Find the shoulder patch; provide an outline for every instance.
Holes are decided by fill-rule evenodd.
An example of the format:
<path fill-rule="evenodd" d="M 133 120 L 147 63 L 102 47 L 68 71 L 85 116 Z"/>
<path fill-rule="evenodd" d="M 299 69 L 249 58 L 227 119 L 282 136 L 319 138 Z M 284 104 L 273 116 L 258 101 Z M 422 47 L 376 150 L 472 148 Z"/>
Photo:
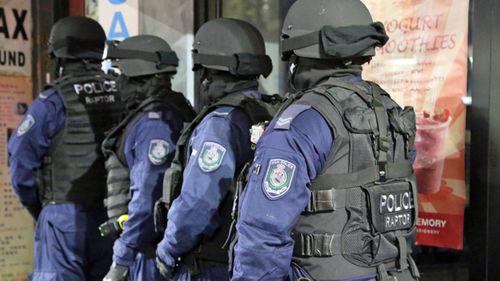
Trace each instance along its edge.
<path fill-rule="evenodd" d="M 279 117 L 275 124 L 274 129 L 289 130 L 292 122 L 294 118 L 298 116 L 298 115 L 311 107 L 310 105 L 302 104 L 294 104 L 290 106 L 289 106 Z"/>
<path fill-rule="evenodd" d="M 155 139 L 151 141 L 149 146 L 148 157 L 152 164 L 157 165 L 161 165 L 165 163 L 167 159 L 169 150 L 169 144 L 165 140 L 159 139 Z"/>
<path fill-rule="evenodd" d="M 160 119 L 161 117 L 161 112 L 149 112 L 148 114 L 148 118 L 151 119 Z"/>
<path fill-rule="evenodd" d="M 220 166 L 222 162 L 226 152 L 226 148 L 219 144 L 214 142 L 205 142 L 202 148 L 198 158 L 198 164 L 201 170 L 205 172 L 211 172 L 217 170 Z"/>
<path fill-rule="evenodd" d="M 34 117 L 30 114 L 27 114 L 21 124 L 19 126 L 17 130 L 17 136 L 21 136 L 23 135 L 31 129 L 35 123 L 35 121 Z"/>
<path fill-rule="evenodd" d="M 267 198 L 271 200 L 276 200 L 280 198 L 285 195 L 290 188 L 295 174 L 296 165 L 286 160 L 280 159 L 271 159 L 268 164 L 267 172 L 264 177 L 263 190 Z"/>

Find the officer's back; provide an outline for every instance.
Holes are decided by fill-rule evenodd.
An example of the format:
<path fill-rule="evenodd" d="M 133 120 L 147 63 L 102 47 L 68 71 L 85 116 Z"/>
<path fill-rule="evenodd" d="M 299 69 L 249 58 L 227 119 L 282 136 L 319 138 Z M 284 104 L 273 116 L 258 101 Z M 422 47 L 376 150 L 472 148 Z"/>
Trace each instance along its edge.
<path fill-rule="evenodd" d="M 417 268 L 411 257 L 411 249 L 416 235 L 417 193 L 411 166 L 413 139 L 415 132 L 415 115 L 412 108 L 401 108 L 377 84 L 362 80 L 362 65 L 370 61 L 375 54 L 375 47 L 384 45 L 389 40 L 381 23 L 373 23 L 368 10 L 360 0 L 299 0 L 289 9 L 283 25 L 281 46 L 282 58 L 294 64 L 290 81 L 297 91 L 288 105 L 275 118 L 257 145 L 254 161 L 249 171 L 248 181 L 240 201 L 237 228 L 239 238 L 234 249 L 235 259 L 233 280 L 282 280 L 288 277 L 292 280 L 341 280 L 345 281 L 378 280 L 416 280 L 419 276 Z M 394 203 L 396 199 L 399 207 L 395 212 Z"/>
<path fill-rule="evenodd" d="M 30 212 L 37 221 L 35 236 L 35 255 L 33 279 L 38 280 L 97 280 L 103 276 L 111 262 L 111 241 L 98 236 L 97 227 L 106 218 L 102 203 L 105 195 L 105 174 L 103 157 L 100 150 L 100 143 L 104 137 L 104 132 L 113 126 L 117 121 L 122 112 L 122 104 L 117 93 L 115 81 L 104 75 L 100 69 L 100 63 L 105 37 L 104 32 L 98 23 L 93 20 L 82 17 L 68 17 L 59 21 L 53 26 L 49 40 L 49 52 L 55 61 L 57 77 L 33 103 L 16 132 L 9 142 L 10 167 L 13 187 L 21 202 Z"/>

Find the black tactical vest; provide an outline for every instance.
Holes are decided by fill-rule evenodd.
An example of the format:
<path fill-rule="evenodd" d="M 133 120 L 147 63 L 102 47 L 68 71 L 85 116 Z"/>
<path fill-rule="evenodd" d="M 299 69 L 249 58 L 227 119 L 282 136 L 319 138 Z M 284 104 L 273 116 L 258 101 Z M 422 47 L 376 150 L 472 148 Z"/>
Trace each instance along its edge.
<path fill-rule="evenodd" d="M 178 116 L 182 118 L 183 122 L 188 123 L 195 117 L 195 113 L 191 106 L 182 94 L 173 91 L 163 95 L 151 97 L 145 100 L 135 109 L 126 116 L 120 123 L 120 124 L 107 133 L 106 139 L 103 141 L 102 148 L 104 154 L 106 158 L 107 182 L 107 194 L 105 202 L 109 218 L 115 218 L 128 213 L 128 204 L 130 200 L 130 174 L 124 153 L 124 145 L 129 132 L 134 126 L 137 120 L 141 117 L 143 112 L 162 112 L 168 110 L 174 110 Z"/>
<path fill-rule="evenodd" d="M 163 196 L 156 209 L 155 222 L 157 229 L 164 229 L 166 225 L 166 215 L 170 206 L 173 201 L 181 192 L 183 171 L 186 164 L 185 159 L 186 151 L 192 132 L 203 119 L 208 114 L 220 107 L 228 106 L 237 108 L 245 112 L 250 119 L 252 124 L 258 124 L 263 122 L 270 121 L 281 105 L 281 99 L 278 95 L 270 96 L 262 96 L 261 100 L 238 93 L 233 93 L 204 108 L 187 128 L 183 132 L 177 144 L 176 154 L 170 168 L 166 171 L 164 181 L 163 192 Z M 212 237 L 204 237 L 200 243 L 193 251 L 182 257 L 182 261 L 188 266 L 192 276 L 199 274 L 199 263 L 205 261 L 223 263 L 228 264 L 228 251 L 224 247 L 231 225 L 231 213 L 235 191 L 235 186 L 233 185 L 219 208 L 219 213 L 222 219 L 221 227 L 216 231 Z M 238 167 L 235 175 L 239 175 L 239 171 L 244 167 Z M 160 203 L 163 207 L 159 207 Z"/>
<path fill-rule="evenodd" d="M 45 204 L 70 202 L 92 207 L 98 207 L 102 205 L 106 190 L 104 160 L 100 147 L 101 142 L 104 138 L 104 133 L 118 123 L 124 108 L 117 91 L 115 81 L 111 80 L 100 71 L 89 71 L 81 75 L 66 75 L 56 80 L 51 86 L 62 99 L 65 111 L 65 121 L 64 128 L 59 132 L 45 157 L 39 175 L 41 203 Z"/>
<path fill-rule="evenodd" d="M 417 191 L 411 163 L 411 151 L 416 130 L 415 121 L 415 114 L 412 107 L 401 108 L 377 85 L 372 83 L 354 84 L 333 78 L 297 98 L 296 104 L 307 104 L 319 112 L 327 122 L 333 133 L 335 139 L 324 169 L 308 187 L 311 191 L 310 202 L 298 220 L 292 234 L 295 243 L 293 261 L 307 272 L 313 280 L 342 280 L 372 274 L 376 275 L 378 280 L 407 280 L 416 280 L 418 273 L 417 267 L 410 256 L 412 247 L 415 241 L 417 216 L 418 212 Z"/>

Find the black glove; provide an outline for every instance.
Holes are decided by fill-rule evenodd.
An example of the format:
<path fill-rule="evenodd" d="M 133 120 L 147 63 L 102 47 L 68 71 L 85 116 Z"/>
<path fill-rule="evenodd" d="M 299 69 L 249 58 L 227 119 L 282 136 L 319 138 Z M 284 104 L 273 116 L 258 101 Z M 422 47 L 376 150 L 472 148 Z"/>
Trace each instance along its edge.
<path fill-rule="evenodd" d="M 103 281 L 127 281 L 128 279 L 129 271 L 128 267 L 123 266 L 115 263 L 114 261 L 109 271 L 104 278 Z"/>
<path fill-rule="evenodd" d="M 171 267 L 165 264 L 157 254 L 156 257 L 156 265 L 160 273 L 164 278 L 171 279 L 174 277 L 174 273 L 175 268 L 173 267 Z"/>

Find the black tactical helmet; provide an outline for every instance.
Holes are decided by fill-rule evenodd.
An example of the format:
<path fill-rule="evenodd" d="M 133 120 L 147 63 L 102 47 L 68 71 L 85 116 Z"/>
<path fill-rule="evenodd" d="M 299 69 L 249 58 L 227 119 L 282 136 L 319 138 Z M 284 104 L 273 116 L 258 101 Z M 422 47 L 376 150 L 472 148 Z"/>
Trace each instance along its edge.
<path fill-rule="evenodd" d="M 48 44 L 49 53 L 57 58 L 80 59 L 101 59 L 106 37 L 105 32 L 98 22 L 89 18 L 77 16 L 71 16 L 58 20 L 52 27 Z"/>
<path fill-rule="evenodd" d="M 121 42 L 111 41 L 106 41 L 106 48 L 103 55 L 103 59 L 109 59 L 114 60 L 121 71 L 125 76 L 134 77 L 168 72 L 175 73 L 179 62 L 178 57 L 166 41 L 159 37 L 151 35 L 138 35 L 126 39 Z"/>
<path fill-rule="evenodd" d="M 299 0 L 292 5 L 287 14 L 283 25 L 281 39 L 281 51 L 283 60 L 288 60 L 292 54 L 300 57 L 313 58 L 335 58 L 325 52 L 324 39 L 322 32 L 326 26 L 335 28 L 357 26 L 369 27 L 373 24 L 373 20 L 366 6 L 359 0 Z M 358 57 L 370 57 L 375 55 L 374 45 L 355 55 Z"/>
<path fill-rule="evenodd" d="M 244 76 L 259 75 L 268 76 L 272 70 L 272 62 L 265 52 L 265 47 L 263 38 L 259 31 L 252 25 L 247 22 L 234 19 L 220 18 L 209 21 L 202 25 L 196 34 L 194 41 L 192 53 L 194 66 L 192 70 L 196 70 L 202 67 L 230 72 L 231 74 Z"/>

